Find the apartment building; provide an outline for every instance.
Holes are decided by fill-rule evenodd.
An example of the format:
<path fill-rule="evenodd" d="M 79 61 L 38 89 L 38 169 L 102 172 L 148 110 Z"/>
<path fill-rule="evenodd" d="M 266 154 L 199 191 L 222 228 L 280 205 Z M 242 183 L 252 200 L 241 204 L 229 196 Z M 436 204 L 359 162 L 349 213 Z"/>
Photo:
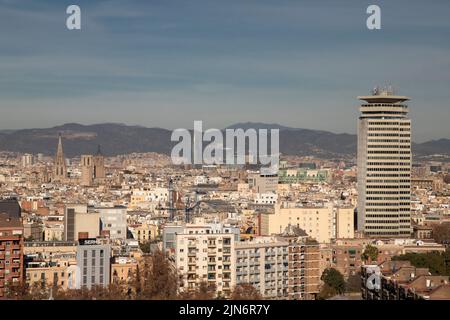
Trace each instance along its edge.
<path fill-rule="evenodd" d="M 132 234 L 134 239 L 138 240 L 139 243 L 146 243 L 146 242 L 154 240 L 158 235 L 159 237 L 159 228 L 156 224 L 146 223 L 142 223 L 144 224 L 137 225 L 133 225 L 129 226 L 129 229 Z"/>
<path fill-rule="evenodd" d="M 26 273 L 26 282 L 32 287 L 37 284 L 41 285 L 44 284 L 49 288 L 55 286 L 57 286 L 66 291 L 69 287 L 69 267 L 62 265 L 49 265 L 45 263 L 27 264 Z"/>
<path fill-rule="evenodd" d="M 236 268 L 236 284 L 250 283 L 256 288 L 265 299 L 288 299 L 288 250 L 289 242 L 275 237 L 265 237 L 255 237 L 250 241 L 240 242 L 235 244 Z"/>
<path fill-rule="evenodd" d="M 239 239 L 239 228 L 237 234 L 220 224 L 187 224 L 181 233 L 176 233 L 175 237 L 176 241 L 175 255 L 176 267 L 182 278 L 180 287 L 180 291 L 194 291 L 202 282 L 215 286 L 217 295 L 223 297 L 228 297 L 232 289 L 235 285 L 236 271 L 234 264 L 235 258 L 235 244 Z"/>
<path fill-rule="evenodd" d="M 80 239 L 90 238 L 94 238 L 99 236 L 100 232 L 100 214 L 97 212 L 88 212 L 88 208 L 86 204 L 69 204 L 65 206 L 64 213 L 64 241 L 76 241 Z"/>
<path fill-rule="evenodd" d="M 248 174 L 248 183 L 250 188 L 256 193 L 276 193 L 278 185 L 278 174 L 265 174 L 257 172 L 252 172 Z"/>
<path fill-rule="evenodd" d="M 114 257 L 114 261 L 111 265 L 111 283 L 120 284 L 124 283 L 128 283 L 132 280 L 135 273 L 137 269 L 138 263 L 135 259 L 122 256 Z"/>
<path fill-rule="evenodd" d="M 81 285 L 90 289 L 92 287 L 96 285 L 107 286 L 110 282 L 110 267 L 111 249 L 110 245 L 100 244 L 99 245 L 95 239 L 80 239 L 80 243 L 77 247 L 77 266 L 79 267 L 81 276 Z"/>
<path fill-rule="evenodd" d="M 21 220 L 13 215 L 12 217 L 7 213 L 0 213 L 0 299 L 4 298 L 6 283 L 15 282 L 22 282 L 24 277 L 23 248 L 23 228 Z"/>
<path fill-rule="evenodd" d="M 290 225 L 303 229 L 307 235 L 321 243 L 329 243 L 337 234 L 341 237 L 348 238 L 354 238 L 353 207 L 334 208 L 332 204 L 328 204 L 313 206 L 302 206 L 298 204 L 285 202 L 275 206 L 275 213 L 267 213 L 261 214 L 260 221 L 260 229 L 262 235 L 269 235 L 282 233 L 284 229 Z"/>
<path fill-rule="evenodd" d="M 126 239 L 127 235 L 127 207 L 123 206 L 114 206 L 112 207 L 90 207 L 88 210 L 90 214 L 98 214 L 100 219 L 100 229 L 102 233 L 107 233 L 110 239 Z"/>
<path fill-rule="evenodd" d="M 149 188 L 133 189 L 130 200 L 130 208 L 150 208 L 158 205 L 159 204 L 163 205 L 165 203 L 169 200 L 169 192 L 168 188 L 154 187 L 156 188 Z"/>
<path fill-rule="evenodd" d="M 292 300 L 314 300 L 319 292 L 320 285 L 321 269 L 320 260 L 321 256 L 319 243 L 314 239 L 310 238 L 303 230 L 295 226 L 289 225 L 280 236 L 283 240 L 288 242 L 288 297 Z"/>

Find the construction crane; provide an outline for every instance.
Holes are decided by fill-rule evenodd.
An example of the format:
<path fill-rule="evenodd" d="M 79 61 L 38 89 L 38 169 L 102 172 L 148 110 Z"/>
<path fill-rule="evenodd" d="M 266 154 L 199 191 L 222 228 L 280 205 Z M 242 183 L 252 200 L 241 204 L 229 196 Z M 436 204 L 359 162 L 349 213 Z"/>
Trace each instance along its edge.
<path fill-rule="evenodd" d="M 197 197 L 198 192 L 199 191 L 195 190 L 195 201 L 191 206 L 190 198 L 188 195 L 184 208 L 176 208 L 174 202 L 174 193 L 175 191 L 173 185 L 173 181 L 170 177 L 168 184 L 168 207 L 157 207 L 156 210 L 165 210 L 169 212 L 169 221 L 174 221 L 176 211 L 184 211 L 184 218 L 186 223 L 189 223 L 191 219 L 191 212 L 198 206 L 200 202 Z"/>

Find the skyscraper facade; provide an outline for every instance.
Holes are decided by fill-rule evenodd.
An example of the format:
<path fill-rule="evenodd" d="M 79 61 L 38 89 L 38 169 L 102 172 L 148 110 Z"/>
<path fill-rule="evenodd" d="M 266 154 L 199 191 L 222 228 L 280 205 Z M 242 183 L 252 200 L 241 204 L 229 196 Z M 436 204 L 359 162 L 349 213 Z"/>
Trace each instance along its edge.
<path fill-rule="evenodd" d="M 375 88 L 370 96 L 359 96 L 359 100 L 366 101 L 360 107 L 360 115 L 358 123 L 358 183 L 358 216 L 357 223 L 359 231 L 363 231 L 367 236 L 376 238 L 387 237 L 409 237 L 411 233 L 410 208 L 411 186 L 411 121 L 408 117 L 408 107 L 405 103 L 410 98 L 396 95 L 388 88 L 383 89 Z"/>

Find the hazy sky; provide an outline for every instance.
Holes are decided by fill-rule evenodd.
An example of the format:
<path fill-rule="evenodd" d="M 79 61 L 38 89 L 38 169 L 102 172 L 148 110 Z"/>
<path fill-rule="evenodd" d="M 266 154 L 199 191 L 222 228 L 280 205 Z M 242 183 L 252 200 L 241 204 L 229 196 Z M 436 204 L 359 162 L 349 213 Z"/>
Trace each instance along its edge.
<path fill-rule="evenodd" d="M 358 110 L 357 95 L 367 94 L 375 85 L 390 82 L 403 94 L 411 97 L 410 107 L 415 141 L 450 137 L 450 0 L 391 0 L 387 1 L 335 0 L 326 1 L 274 0 L 146 0 L 139 1 L 63 0 L 0 0 L 0 129 L 47 127 L 69 122 L 91 123 L 114 122 L 171 128 L 192 126 L 194 120 L 205 120 L 205 127 L 223 127 L 236 122 L 251 121 L 278 123 L 289 126 L 355 133 Z M 82 9 L 82 31 L 66 30 L 66 6 L 77 3 Z M 366 9 L 371 4 L 379 4 L 382 10 L 382 30 L 372 32 L 366 28 Z"/>

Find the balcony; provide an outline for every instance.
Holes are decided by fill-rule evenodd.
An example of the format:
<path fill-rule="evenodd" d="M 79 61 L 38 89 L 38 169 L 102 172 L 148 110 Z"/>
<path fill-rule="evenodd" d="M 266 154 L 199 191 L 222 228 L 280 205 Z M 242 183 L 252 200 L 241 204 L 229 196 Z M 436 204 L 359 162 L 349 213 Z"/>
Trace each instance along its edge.
<path fill-rule="evenodd" d="M 190 251 L 192 252 L 188 252 L 188 257 L 195 257 L 196 256 L 196 252 L 194 251 Z"/>

